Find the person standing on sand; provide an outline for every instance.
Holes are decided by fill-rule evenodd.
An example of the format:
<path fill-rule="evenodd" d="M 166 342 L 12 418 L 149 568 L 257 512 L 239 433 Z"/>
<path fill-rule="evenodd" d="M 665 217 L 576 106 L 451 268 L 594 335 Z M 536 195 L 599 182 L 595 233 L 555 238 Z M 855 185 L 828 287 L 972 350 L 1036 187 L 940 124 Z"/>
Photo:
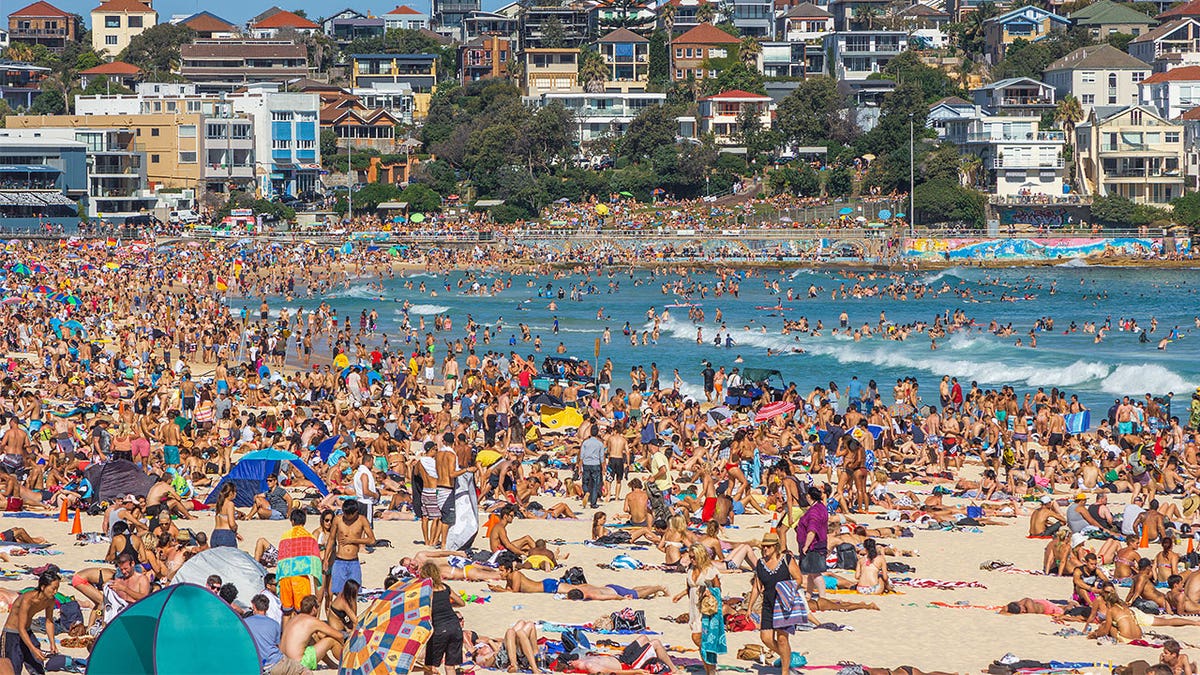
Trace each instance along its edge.
<path fill-rule="evenodd" d="M 0 658 L 8 661 L 14 675 L 20 675 L 27 664 L 33 673 L 44 673 L 44 663 L 47 654 L 58 654 L 53 617 L 55 606 L 55 598 L 61 579 L 57 567 L 51 566 L 38 576 L 36 589 L 19 595 L 12 605 L 4 625 L 2 639 L 0 643 Z M 45 653 L 30 630 L 35 615 L 43 611 L 45 616 L 45 629 L 49 645 Z"/>

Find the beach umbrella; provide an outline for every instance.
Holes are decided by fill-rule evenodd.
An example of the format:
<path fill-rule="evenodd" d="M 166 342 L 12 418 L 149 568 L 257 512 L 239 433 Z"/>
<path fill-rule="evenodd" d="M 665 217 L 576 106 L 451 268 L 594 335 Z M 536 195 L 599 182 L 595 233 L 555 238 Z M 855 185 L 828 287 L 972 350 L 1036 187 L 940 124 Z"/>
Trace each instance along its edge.
<path fill-rule="evenodd" d="M 76 306 L 80 304 L 80 299 L 74 295 L 70 295 L 63 298 L 62 302 L 69 305 Z"/>
<path fill-rule="evenodd" d="M 35 273 L 44 274 L 50 271 L 46 266 L 40 263 L 36 263 L 29 267 Z"/>
<path fill-rule="evenodd" d="M 6 305 L 10 305 L 20 303 L 22 300 L 22 298 L 14 296 L 10 296 L 0 300 L 0 304 Z"/>
<path fill-rule="evenodd" d="M 70 330 L 74 333 L 86 333 L 84 326 L 77 320 L 68 320 L 64 325 Z"/>
<path fill-rule="evenodd" d="M 607 205 L 603 204 L 599 204 L 595 207 L 595 211 L 598 215 L 603 216 L 607 215 L 609 213 L 609 209 Z"/>
<path fill-rule="evenodd" d="M 759 409 L 755 416 L 754 421 L 758 423 L 764 422 L 780 415 L 787 414 L 793 412 L 796 408 L 795 404 L 789 401 L 781 401 L 769 404 Z"/>
<path fill-rule="evenodd" d="M 426 217 L 423 213 L 417 212 L 419 213 L 414 213 L 409 217 L 413 223 L 420 223 L 425 221 Z"/>
<path fill-rule="evenodd" d="M 341 254 L 349 254 L 353 253 L 354 248 L 352 242 L 345 242 L 342 246 L 340 250 Z"/>
<path fill-rule="evenodd" d="M 652 190 L 652 195 L 658 195 L 665 194 L 665 189 L 661 188 L 656 188 Z"/>
<path fill-rule="evenodd" d="M 327 438 L 317 445 L 316 450 L 322 461 L 327 461 L 341 437 L 340 434 Z"/>
<path fill-rule="evenodd" d="M 30 276 L 32 273 L 32 271 L 29 266 L 28 266 L 23 263 L 18 263 L 13 265 L 9 269 L 9 271 L 15 274 L 26 276 Z"/>
<path fill-rule="evenodd" d="M 877 216 L 881 219 L 885 220 L 891 217 L 892 213 L 888 209 L 883 209 L 878 212 Z"/>
<path fill-rule="evenodd" d="M 51 292 L 53 289 L 46 285 L 42 284 L 34 287 L 33 290 L 34 293 L 46 294 Z"/>
<path fill-rule="evenodd" d="M 224 673 L 259 673 L 261 665 L 254 639 L 241 619 L 227 603 L 201 585 L 177 584 L 156 592 L 133 604 L 116 616 L 105 616 L 105 626 L 88 658 L 87 672 L 93 675 L 183 675 L 211 673 L 216 663 Z"/>
<path fill-rule="evenodd" d="M 853 208 L 849 207 L 842 207 L 838 212 L 839 215 L 848 215 L 853 213 Z"/>
<path fill-rule="evenodd" d="M 895 218 L 902 219 L 906 217 L 906 214 L 902 212 L 895 214 Z"/>
<path fill-rule="evenodd" d="M 785 216 L 780 218 L 780 222 L 783 223 L 791 223 L 795 221 L 789 217 Z"/>
<path fill-rule="evenodd" d="M 707 421 L 711 424 L 720 424 L 725 422 L 732 418 L 733 412 L 730 408 L 723 406 L 709 410 L 707 414 Z"/>
<path fill-rule="evenodd" d="M 622 191 L 618 194 L 625 197 L 633 198 L 635 196 L 630 192 L 626 191 Z"/>
<path fill-rule="evenodd" d="M 361 615 L 357 625 L 346 643 L 339 670 L 339 675 L 405 675 L 411 671 L 417 654 L 432 633 L 431 608 L 432 582 L 427 579 L 419 579 L 389 589 Z"/>

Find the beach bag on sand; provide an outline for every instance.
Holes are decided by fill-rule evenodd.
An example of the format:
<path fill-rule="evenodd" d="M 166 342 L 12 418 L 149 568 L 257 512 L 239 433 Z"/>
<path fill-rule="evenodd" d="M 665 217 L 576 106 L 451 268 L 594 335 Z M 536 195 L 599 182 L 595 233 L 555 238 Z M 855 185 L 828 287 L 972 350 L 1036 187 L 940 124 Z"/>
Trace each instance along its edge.
<path fill-rule="evenodd" d="M 738 659 L 750 661 L 757 661 L 761 658 L 765 651 L 765 647 L 757 643 L 752 643 L 744 646 L 738 650 L 737 655 Z"/>
<path fill-rule="evenodd" d="M 837 567 L 841 569 L 852 570 L 856 569 L 858 560 L 855 545 L 848 543 L 841 543 L 835 549 L 837 561 Z"/>
<path fill-rule="evenodd" d="M 567 569 L 560 579 L 561 582 L 570 585 L 579 585 L 587 583 L 582 567 L 575 566 Z"/>
<path fill-rule="evenodd" d="M 611 614 L 613 625 L 613 629 L 619 631 L 628 631 L 633 632 L 646 630 L 647 627 L 644 610 L 633 610 L 629 607 L 622 610 Z"/>

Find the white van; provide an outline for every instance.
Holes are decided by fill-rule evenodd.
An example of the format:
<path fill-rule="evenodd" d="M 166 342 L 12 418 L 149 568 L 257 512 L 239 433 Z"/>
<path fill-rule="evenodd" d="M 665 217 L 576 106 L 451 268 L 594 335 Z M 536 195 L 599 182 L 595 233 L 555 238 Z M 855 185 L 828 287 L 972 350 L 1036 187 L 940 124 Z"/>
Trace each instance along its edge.
<path fill-rule="evenodd" d="M 169 222 L 172 224 L 197 224 L 200 219 L 198 214 L 192 210 L 178 210 L 176 211 L 171 211 L 169 215 Z"/>

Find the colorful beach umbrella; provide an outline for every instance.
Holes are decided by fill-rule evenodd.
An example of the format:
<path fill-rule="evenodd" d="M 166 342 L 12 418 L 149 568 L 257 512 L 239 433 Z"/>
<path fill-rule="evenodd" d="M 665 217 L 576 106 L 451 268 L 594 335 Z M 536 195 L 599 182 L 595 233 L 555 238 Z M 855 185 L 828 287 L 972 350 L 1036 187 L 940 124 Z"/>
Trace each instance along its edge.
<path fill-rule="evenodd" d="M 763 406 L 756 414 L 754 420 L 757 423 L 762 423 L 780 415 L 786 414 L 794 411 L 796 407 L 794 403 L 789 401 L 779 401 Z"/>
<path fill-rule="evenodd" d="M 854 209 L 850 207 L 842 207 L 838 212 L 839 215 L 848 215 L 854 212 Z"/>
<path fill-rule="evenodd" d="M 410 217 L 411 222 L 415 223 L 419 223 L 423 222 L 426 218 L 424 214 L 419 212 L 417 213 L 413 213 Z"/>
<path fill-rule="evenodd" d="M 40 263 L 35 263 L 29 268 L 35 273 L 42 274 L 50 271 L 46 266 Z"/>
<path fill-rule="evenodd" d="M 19 263 L 12 265 L 8 270 L 13 273 L 25 276 L 30 276 L 32 273 L 32 271 L 29 266 L 28 266 L 23 263 Z"/>
<path fill-rule="evenodd" d="M 61 301 L 68 305 L 75 306 L 79 305 L 81 301 L 76 295 L 71 295 L 66 297 Z"/>
<path fill-rule="evenodd" d="M 884 209 L 879 211 L 877 215 L 881 219 L 885 220 L 890 218 L 892 214 L 889 209 Z"/>
<path fill-rule="evenodd" d="M 52 288 L 46 285 L 42 284 L 34 287 L 33 290 L 34 293 L 46 294 L 52 292 Z"/>
<path fill-rule="evenodd" d="M 411 671 L 417 654 L 432 633 L 431 608 L 432 582 L 427 579 L 419 579 L 388 590 L 360 616 L 358 623 L 346 644 L 339 670 L 339 675 L 405 675 Z"/>

